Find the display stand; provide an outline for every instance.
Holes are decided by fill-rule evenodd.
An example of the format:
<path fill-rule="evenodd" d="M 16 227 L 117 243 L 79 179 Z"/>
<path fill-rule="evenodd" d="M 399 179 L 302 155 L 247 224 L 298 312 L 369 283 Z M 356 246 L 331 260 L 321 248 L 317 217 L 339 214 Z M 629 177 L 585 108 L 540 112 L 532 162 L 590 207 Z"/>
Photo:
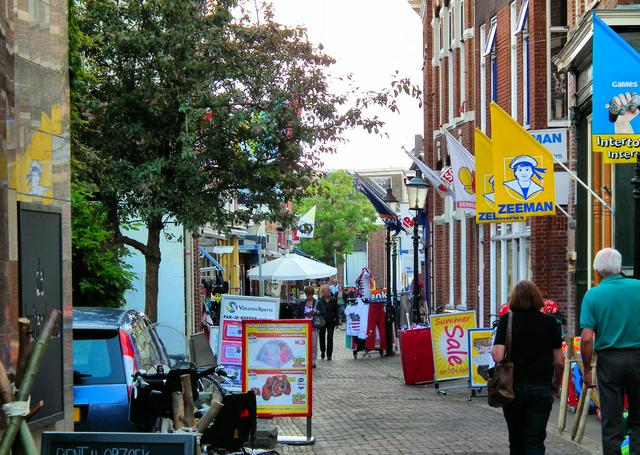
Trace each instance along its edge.
<path fill-rule="evenodd" d="M 431 315 L 431 330 L 435 376 L 434 386 L 437 394 L 446 395 L 448 390 L 463 388 L 468 388 L 469 384 L 459 385 L 441 386 L 442 381 L 450 381 L 467 378 L 469 374 L 468 330 L 476 328 L 475 311 L 462 311 L 437 314 Z"/>
<path fill-rule="evenodd" d="M 419 328 L 417 329 L 401 331 L 399 337 L 400 351 L 404 380 L 406 384 L 430 383 L 434 381 L 434 373 L 433 352 L 431 344 L 431 328 Z"/>
<path fill-rule="evenodd" d="M 297 445 L 301 446 L 306 445 L 311 445 L 315 444 L 315 437 L 312 436 L 312 417 L 308 415 L 307 419 L 306 430 L 306 436 L 281 436 L 279 435 L 277 439 L 279 443 L 290 445 Z"/>

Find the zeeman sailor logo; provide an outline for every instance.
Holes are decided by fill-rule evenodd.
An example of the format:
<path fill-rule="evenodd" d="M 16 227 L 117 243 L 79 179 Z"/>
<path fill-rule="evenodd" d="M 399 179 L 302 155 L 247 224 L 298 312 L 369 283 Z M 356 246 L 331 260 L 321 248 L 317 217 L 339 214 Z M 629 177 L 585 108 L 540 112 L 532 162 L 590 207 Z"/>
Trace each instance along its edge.
<path fill-rule="evenodd" d="M 533 199 L 536 194 L 544 190 L 543 184 L 544 184 L 543 174 L 547 171 L 545 168 L 538 167 L 538 160 L 532 156 L 526 155 L 521 155 L 512 159 L 508 166 L 511 170 L 513 174 L 512 176 L 505 175 L 505 181 L 502 183 L 507 187 L 507 191 L 512 197 L 525 201 Z M 510 180 L 506 179 L 510 177 L 514 177 Z"/>
<path fill-rule="evenodd" d="M 505 158 L 510 162 L 504 169 L 504 179 L 503 184 L 506 188 L 508 195 L 516 201 L 523 201 L 510 204 L 498 204 L 498 214 L 514 214 L 536 212 L 544 211 L 553 209 L 553 203 L 548 201 L 535 203 L 534 201 L 540 193 L 544 192 L 544 175 L 547 169 L 540 166 L 541 158 L 528 155 L 520 155 L 513 158 Z"/>

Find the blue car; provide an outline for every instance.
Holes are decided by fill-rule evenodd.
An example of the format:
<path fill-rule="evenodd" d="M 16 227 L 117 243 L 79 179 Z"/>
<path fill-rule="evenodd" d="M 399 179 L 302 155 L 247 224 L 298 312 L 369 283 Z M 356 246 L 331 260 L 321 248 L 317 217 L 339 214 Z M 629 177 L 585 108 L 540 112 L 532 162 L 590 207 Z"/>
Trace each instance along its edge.
<path fill-rule="evenodd" d="M 73 313 L 74 416 L 74 427 L 76 431 L 117 432 L 137 431 L 146 430 L 133 425 L 129 419 L 129 406 L 133 388 L 132 379 L 133 374 L 140 369 L 148 370 L 160 364 L 168 366 L 169 360 L 165 348 L 150 321 L 145 315 L 137 311 L 103 308 L 74 308 Z"/>

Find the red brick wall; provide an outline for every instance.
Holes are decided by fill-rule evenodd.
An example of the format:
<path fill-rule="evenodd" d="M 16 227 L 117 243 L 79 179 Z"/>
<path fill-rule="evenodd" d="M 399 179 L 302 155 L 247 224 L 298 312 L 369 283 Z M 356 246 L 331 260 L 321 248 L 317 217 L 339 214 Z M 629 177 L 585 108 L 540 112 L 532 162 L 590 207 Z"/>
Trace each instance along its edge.
<path fill-rule="evenodd" d="M 368 241 L 368 267 L 371 271 L 376 282 L 376 286 L 378 289 L 386 287 L 386 256 L 385 243 L 386 229 L 379 229 L 379 230 L 369 234 Z"/>
<path fill-rule="evenodd" d="M 511 112 L 511 61 L 510 10 L 508 2 L 490 2 L 477 0 L 465 2 L 466 28 L 474 27 L 474 38 L 464 42 L 466 68 L 465 103 L 466 111 L 475 113 L 473 119 L 459 125 L 449 131 L 473 153 L 473 129 L 480 126 L 480 94 L 479 85 L 481 68 L 480 25 L 472 23 L 475 17 L 486 18 L 486 32 L 490 30 L 490 18 L 495 15 L 498 21 L 496 37 L 496 53 L 498 72 L 498 86 L 497 103 Z M 554 217 L 531 218 L 531 277 L 541 288 L 544 296 L 559 301 L 563 314 L 570 315 L 573 310 L 568 308 L 568 296 L 572 295 L 572 285 L 567 269 L 567 218 L 560 214 Z M 454 82 L 453 93 L 449 94 L 447 84 L 447 58 L 439 63 L 443 69 L 443 120 L 438 115 L 440 99 L 439 84 L 440 68 L 432 66 L 433 42 L 431 23 L 434 16 L 434 1 L 427 1 L 424 22 L 424 89 L 425 105 L 424 116 L 425 162 L 436 170 L 446 163 L 446 145 L 442 136 L 434 137 L 441 124 L 449 122 L 447 96 L 454 96 L 454 115 L 458 116 L 458 108 L 461 103 L 459 69 L 459 50 L 455 48 L 451 56 L 454 66 Z M 530 50 L 530 123 L 532 129 L 547 128 L 547 85 L 546 0 L 530 0 L 528 17 Z M 434 225 L 434 291 L 438 307 L 449 303 L 449 256 L 448 225 Z M 467 302 L 470 308 L 475 308 L 478 302 L 478 227 L 471 219 L 467 224 L 467 268 L 462 274 L 466 276 Z M 485 225 L 483 250 L 484 266 L 483 282 L 485 323 L 488 323 L 490 295 L 490 225 Z M 460 302 L 460 222 L 456 220 L 454 245 L 455 277 L 455 303 Z M 522 57 L 522 36 L 517 36 L 517 69 L 518 121 L 523 122 L 521 61 Z M 444 200 L 434 192 L 429 197 L 430 218 L 444 214 Z M 486 106 L 491 102 L 491 75 L 490 58 L 486 60 Z M 571 0 L 568 6 L 570 13 L 576 8 Z M 491 135 L 489 118 L 486 131 Z M 439 163 L 437 150 L 441 150 Z"/>

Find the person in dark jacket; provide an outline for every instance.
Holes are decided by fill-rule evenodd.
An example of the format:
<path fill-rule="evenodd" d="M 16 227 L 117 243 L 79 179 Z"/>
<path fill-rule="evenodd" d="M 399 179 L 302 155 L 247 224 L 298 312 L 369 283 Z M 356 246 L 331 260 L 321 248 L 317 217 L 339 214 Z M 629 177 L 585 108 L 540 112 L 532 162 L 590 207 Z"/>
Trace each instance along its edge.
<path fill-rule="evenodd" d="M 336 296 L 332 293 L 330 285 L 323 285 L 320 290 L 320 301 L 325 305 L 325 326 L 319 330 L 319 335 L 321 358 L 324 359 L 326 354 L 327 361 L 332 361 L 333 345 L 333 337 L 335 328 L 338 323 L 339 309 Z"/>
<path fill-rule="evenodd" d="M 523 280 L 516 284 L 509 298 L 509 311 L 500 318 L 491 355 L 496 363 L 501 363 L 507 356 L 505 348 L 506 344 L 509 314 L 512 314 L 512 334 L 510 348 L 510 360 L 514 365 L 514 400 L 503 406 L 503 412 L 508 428 L 511 454 L 545 454 L 546 428 L 553 401 L 552 383 L 554 379 L 554 365 L 557 369 L 555 379 L 559 378 L 560 369 L 563 364 L 562 339 L 559 326 L 554 317 L 539 311 L 545 306 L 542 296 L 536 285 L 530 281 Z"/>
<path fill-rule="evenodd" d="M 326 309 L 322 299 L 318 300 L 314 297 L 314 290 L 310 285 L 304 288 L 305 297 L 299 301 L 296 312 L 296 318 L 301 319 L 312 319 L 314 315 L 320 315 L 324 317 L 326 322 Z M 314 327 L 312 334 L 312 345 L 313 367 L 316 367 L 318 336 L 319 330 Z"/>

